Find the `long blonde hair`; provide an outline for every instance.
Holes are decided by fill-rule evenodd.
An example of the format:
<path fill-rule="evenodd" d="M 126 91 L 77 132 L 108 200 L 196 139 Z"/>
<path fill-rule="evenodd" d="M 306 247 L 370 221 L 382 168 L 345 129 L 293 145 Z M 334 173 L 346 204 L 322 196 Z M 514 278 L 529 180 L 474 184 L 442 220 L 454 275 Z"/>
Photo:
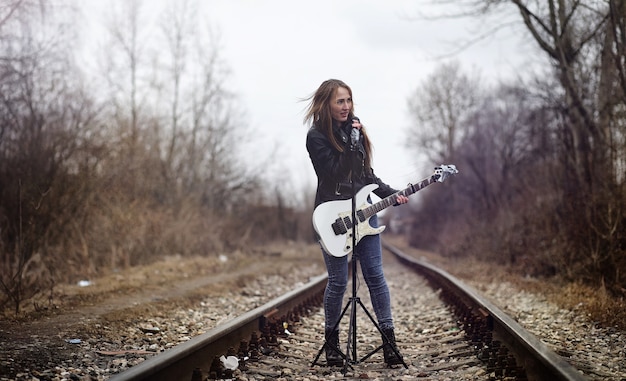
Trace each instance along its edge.
<path fill-rule="evenodd" d="M 352 99 L 352 91 L 350 87 L 342 81 L 337 79 L 328 79 L 322 83 L 312 95 L 304 99 L 309 102 L 304 118 L 304 123 L 313 125 L 324 134 L 335 148 L 340 152 L 344 151 L 343 145 L 338 142 L 333 132 L 333 121 L 331 113 L 330 102 L 334 99 L 337 89 L 341 87 L 347 89 Z M 360 130 L 363 137 L 363 145 L 366 152 L 365 165 L 367 169 L 371 168 L 372 145 L 364 127 Z M 348 116 L 348 121 L 354 117 L 354 102 Z"/>

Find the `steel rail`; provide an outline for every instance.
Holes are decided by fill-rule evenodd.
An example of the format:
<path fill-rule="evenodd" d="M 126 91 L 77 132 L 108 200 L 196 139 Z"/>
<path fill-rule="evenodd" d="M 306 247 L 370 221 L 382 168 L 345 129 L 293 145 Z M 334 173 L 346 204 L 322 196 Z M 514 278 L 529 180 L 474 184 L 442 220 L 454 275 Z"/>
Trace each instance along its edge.
<path fill-rule="evenodd" d="M 468 339 L 472 344 L 478 357 L 499 377 L 514 377 L 515 379 L 581 381 L 586 379 L 581 373 L 550 349 L 546 345 L 473 289 L 439 268 L 410 256 L 383 241 L 383 246 L 388 250 L 404 265 L 425 277 L 433 287 L 440 289 L 442 298 L 451 305 Z M 277 323 L 290 322 L 294 312 L 320 305 L 327 278 L 324 274 L 313 279 L 307 284 L 245 314 L 137 365 L 124 372 L 110 377 L 111 381 L 162 380 L 204 380 L 201 375 L 211 371 L 211 366 L 216 360 L 252 337 L 256 333 L 267 332 L 268 322 Z"/>
<path fill-rule="evenodd" d="M 426 277 L 430 282 L 442 289 L 442 296 L 458 306 L 459 311 L 463 314 L 470 312 L 471 316 L 464 315 L 462 322 L 472 335 L 482 336 L 483 343 L 478 345 L 479 356 L 483 360 L 489 361 L 488 356 L 503 357 L 501 347 L 489 354 L 489 347 L 498 347 L 497 339 L 503 343 L 515 358 L 518 368 L 523 368 L 528 380 L 552 380 L 579 381 L 588 380 L 581 373 L 554 352 L 535 336 L 527 331 L 513 319 L 483 297 L 472 288 L 444 271 L 424 261 L 412 257 L 404 253 L 397 248 L 383 241 L 383 246 L 393 254 L 400 261 Z"/>
<path fill-rule="evenodd" d="M 289 315 L 292 311 L 312 302 L 321 303 L 321 299 L 327 280 L 327 275 L 322 275 L 314 278 L 308 283 L 263 305 L 188 341 L 153 357 L 123 372 L 111 377 L 110 381 L 131 381 L 148 380 L 153 381 L 192 380 L 194 370 L 201 369 L 206 374 L 215 358 L 226 354 L 230 348 L 237 348 L 243 340 L 249 340 L 253 333 L 259 333 L 270 319 L 278 318 Z"/>

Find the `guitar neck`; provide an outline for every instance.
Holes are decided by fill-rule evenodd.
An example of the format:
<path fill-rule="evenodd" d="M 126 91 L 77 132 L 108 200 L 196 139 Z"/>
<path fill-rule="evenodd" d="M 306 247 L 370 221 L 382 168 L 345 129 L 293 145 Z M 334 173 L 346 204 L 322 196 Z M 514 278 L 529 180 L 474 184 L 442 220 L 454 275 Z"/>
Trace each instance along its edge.
<path fill-rule="evenodd" d="M 363 214 L 366 219 L 381 211 L 387 208 L 396 204 L 398 195 L 402 195 L 407 197 L 428 186 L 437 181 L 436 174 L 429 177 L 422 180 L 416 184 L 411 184 L 406 188 L 392 195 L 385 198 L 378 202 L 373 204 L 366 208 L 362 209 Z"/>

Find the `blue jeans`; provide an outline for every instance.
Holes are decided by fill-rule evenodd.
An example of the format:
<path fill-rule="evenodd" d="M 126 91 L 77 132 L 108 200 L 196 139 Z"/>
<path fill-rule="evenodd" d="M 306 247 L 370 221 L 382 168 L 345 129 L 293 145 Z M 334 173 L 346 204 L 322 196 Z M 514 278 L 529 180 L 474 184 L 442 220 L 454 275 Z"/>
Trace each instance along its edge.
<path fill-rule="evenodd" d="M 382 253 L 380 235 L 376 234 L 364 237 L 357 243 L 356 250 L 362 274 L 367 285 L 374 311 L 381 329 L 393 329 L 393 321 L 391 312 L 390 295 L 387 283 L 383 273 L 382 262 Z M 348 283 L 348 263 L 349 255 L 338 257 L 331 256 L 322 250 L 328 274 L 328 280 L 324 296 L 325 327 L 328 332 L 336 325 L 343 309 L 343 299 Z M 377 215 L 370 217 L 370 226 L 378 227 Z"/>

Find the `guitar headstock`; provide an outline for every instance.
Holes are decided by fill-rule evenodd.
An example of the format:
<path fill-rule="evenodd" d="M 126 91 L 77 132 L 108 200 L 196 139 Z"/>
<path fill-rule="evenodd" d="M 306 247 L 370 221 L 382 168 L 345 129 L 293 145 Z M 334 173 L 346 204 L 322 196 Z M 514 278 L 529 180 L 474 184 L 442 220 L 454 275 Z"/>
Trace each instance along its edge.
<path fill-rule="evenodd" d="M 455 165 L 451 164 L 447 165 L 441 165 L 435 167 L 435 171 L 433 175 L 436 181 L 440 182 L 444 182 L 446 178 L 450 176 L 458 173 L 458 171 Z"/>

